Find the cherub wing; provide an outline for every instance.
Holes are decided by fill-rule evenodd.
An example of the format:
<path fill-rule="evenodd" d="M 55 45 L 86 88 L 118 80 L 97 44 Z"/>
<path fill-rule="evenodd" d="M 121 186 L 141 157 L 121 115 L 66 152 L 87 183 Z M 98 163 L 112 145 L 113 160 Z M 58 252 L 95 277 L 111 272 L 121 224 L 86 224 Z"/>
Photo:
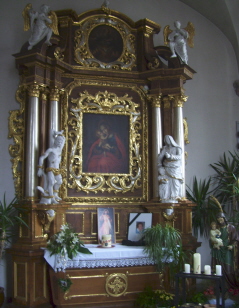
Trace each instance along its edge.
<path fill-rule="evenodd" d="M 26 5 L 22 13 L 22 14 L 24 21 L 24 31 L 28 31 L 30 28 L 30 21 L 29 10 L 33 9 L 32 8 L 32 3 L 31 5 L 30 3 Z"/>
<path fill-rule="evenodd" d="M 189 47 L 193 48 L 194 47 L 194 43 L 193 41 L 195 34 L 195 29 L 194 25 L 190 22 L 189 21 L 187 25 L 184 29 L 188 32 L 189 35 L 187 40 Z"/>
<path fill-rule="evenodd" d="M 167 25 L 167 27 L 166 25 L 163 31 L 164 37 L 164 44 L 166 45 L 170 44 L 169 43 L 168 37 L 169 35 L 173 30 L 172 31 L 169 27 L 171 26 Z"/>
<path fill-rule="evenodd" d="M 51 19 L 52 23 L 50 24 L 49 25 L 49 26 L 52 30 L 55 35 L 59 35 L 58 28 L 58 19 L 56 13 L 54 11 L 50 11 L 50 13 L 48 17 Z"/>

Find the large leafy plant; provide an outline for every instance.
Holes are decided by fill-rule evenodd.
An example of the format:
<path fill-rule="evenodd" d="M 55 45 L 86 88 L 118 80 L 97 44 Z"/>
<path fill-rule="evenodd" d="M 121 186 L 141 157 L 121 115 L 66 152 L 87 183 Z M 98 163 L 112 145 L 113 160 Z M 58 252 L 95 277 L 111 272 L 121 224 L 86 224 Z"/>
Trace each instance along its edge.
<path fill-rule="evenodd" d="M 219 208 L 214 197 L 211 197 L 213 192 L 211 186 L 211 177 L 207 180 L 200 180 L 198 181 L 196 177 L 193 180 L 193 184 L 191 190 L 188 186 L 186 193 L 187 198 L 196 204 L 192 210 L 192 223 L 194 234 L 197 238 L 199 234 L 206 237 L 208 236 L 209 227 L 212 221 L 216 220 L 216 215 L 218 212 Z"/>
<path fill-rule="evenodd" d="M 187 187 L 186 195 L 189 200 L 193 201 L 197 205 L 193 208 L 192 217 L 193 228 L 195 236 L 201 235 L 202 236 L 208 237 L 209 226 L 212 221 L 216 219 L 216 215 L 219 210 L 219 206 L 231 216 L 229 219 L 232 223 L 238 227 L 239 215 L 239 155 L 237 152 L 233 153 L 229 151 L 228 154 L 224 153 L 221 159 L 216 163 L 210 165 L 215 172 L 215 174 L 207 180 L 202 180 L 198 181 L 196 177 L 193 180 L 192 188 Z M 211 198 L 212 193 L 215 198 Z"/>
<path fill-rule="evenodd" d="M 3 200 L 0 200 L 0 259 L 2 259 L 3 254 L 7 245 L 7 243 L 10 243 L 12 239 L 16 234 L 15 227 L 16 225 L 20 225 L 22 224 L 28 227 L 28 226 L 24 220 L 18 215 L 26 210 L 19 207 L 16 208 L 15 206 L 17 203 L 17 199 L 16 197 L 12 199 L 9 203 L 6 201 L 6 197 L 4 193 Z"/>
<path fill-rule="evenodd" d="M 213 179 L 216 186 L 216 193 L 217 197 L 220 201 L 222 203 L 226 205 L 229 211 L 232 210 L 238 210 L 239 194 L 239 155 L 237 152 L 233 153 L 229 151 L 228 157 L 224 152 L 223 156 L 219 162 L 210 165 L 215 172 Z"/>
<path fill-rule="evenodd" d="M 181 233 L 176 229 L 170 225 L 163 226 L 158 224 L 149 228 L 145 229 L 144 234 L 145 246 L 144 251 L 155 263 L 158 271 L 161 273 L 167 268 L 169 268 L 170 276 L 182 269 L 182 266 L 184 262 L 185 255 L 182 248 L 182 244 Z"/>

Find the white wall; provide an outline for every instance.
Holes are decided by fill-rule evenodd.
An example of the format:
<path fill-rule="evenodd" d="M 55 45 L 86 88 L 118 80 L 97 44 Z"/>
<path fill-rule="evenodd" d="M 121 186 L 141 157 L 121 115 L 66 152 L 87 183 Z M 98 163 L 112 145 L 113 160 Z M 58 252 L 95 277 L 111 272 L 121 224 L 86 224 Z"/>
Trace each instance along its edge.
<path fill-rule="evenodd" d="M 184 116 L 188 118 L 190 144 L 185 147 L 189 155 L 186 167 L 186 183 L 190 184 L 194 176 L 203 179 L 211 175 L 212 171 L 208 164 L 217 162 L 223 153 L 236 148 L 235 122 L 239 119 L 239 97 L 234 94 L 233 83 L 238 77 L 238 72 L 235 54 L 230 43 L 220 30 L 201 15 L 177 0 L 110 0 L 110 7 L 127 15 L 134 21 L 145 18 L 151 19 L 161 25 L 161 32 L 155 36 L 155 46 L 163 45 L 163 28 L 167 25 L 173 26 L 174 20 L 180 20 L 184 28 L 189 20 L 194 24 L 196 29 L 195 44 L 194 49 L 188 48 L 189 64 L 197 73 L 192 80 L 185 84 L 186 94 L 189 98 L 184 107 Z M 8 122 L 9 110 L 18 109 L 18 104 L 15 99 L 15 92 L 18 86 L 19 79 L 12 54 L 20 52 L 21 46 L 28 40 L 30 33 L 23 31 L 23 25 L 22 10 L 29 1 L 9 0 L 2 1 L 0 3 L 0 27 L 1 31 L 0 58 L 0 121 L 1 125 L 0 144 L 1 169 L 0 178 L 0 197 L 6 191 L 8 201 L 14 196 L 14 187 L 8 146 L 13 143 L 8 138 Z M 104 0 L 77 1 L 73 0 L 53 0 L 49 1 L 32 0 L 33 9 L 38 10 L 41 4 L 48 4 L 52 10 L 73 9 L 79 14 L 90 9 L 99 8 Z M 0 269 L 0 286 L 6 286 L 6 279 L 10 274 L 6 275 L 4 270 Z M 210 262 L 210 257 L 208 253 L 204 253 L 203 265 Z M 207 241 L 198 251 L 209 250 Z M 11 291 L 9 286 L 8 295 Z"/>

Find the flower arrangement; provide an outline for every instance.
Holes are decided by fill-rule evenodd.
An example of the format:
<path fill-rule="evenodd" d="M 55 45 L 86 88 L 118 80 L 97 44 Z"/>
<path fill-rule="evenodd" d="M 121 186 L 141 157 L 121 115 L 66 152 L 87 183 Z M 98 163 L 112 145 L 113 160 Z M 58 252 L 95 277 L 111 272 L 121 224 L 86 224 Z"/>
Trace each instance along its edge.
<path fill-rule="evenodd" d="M 173 294 L 169 293 L 164 290 L 154 290 L 149 286 L 145 288 L 143 292 L 139 293 L 136 302 L 137 307 L 144 308 L 149 308 L 166 307 L 168 308 L 173 307 Z"/>
<path fill-rule="evenodd" d="M 77 255 L 78 253 L 91 254 L 91 253 L 88 249 L 84 247 L 84 243 L 80 240 L 78 234 L 74 232 L 73 228 L 68 224 L 65 224 L 61 226 L 60 231 L 53 235 L 47 243 L 47 249 L 52 253 L 49 255 L 57 254 L 61 254 L 65 256 L 66 256 L 67 253 L 68 258 L 73 259 L 73 257 Z"/>

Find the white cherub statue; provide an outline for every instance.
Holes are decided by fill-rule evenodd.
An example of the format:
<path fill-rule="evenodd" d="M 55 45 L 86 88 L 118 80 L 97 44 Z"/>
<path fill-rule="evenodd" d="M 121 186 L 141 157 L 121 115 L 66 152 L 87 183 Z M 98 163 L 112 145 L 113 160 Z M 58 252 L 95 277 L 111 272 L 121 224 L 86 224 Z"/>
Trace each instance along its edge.
<path fill-rule="evenodd" d="M 48 148 L 44 154 L 39 158 L 38 172 L 37 174 L 39 177 L 44 176 L 44 190 L 40 185 L 36 188 L 42 192 L 42 197 L 39 203 L 50 204 L 58 203 L 62 199 L 58 195 L 59 189 L 62 183 L 62 177 L 60 167 L 62 149 L 63 149 L 65 142 L 65 138 L 63 135 L 63 131 L 58 132 L 54 131 L 53 133 L 54 143 L 52 147 Z M 48 164 L 44 173 L 43 163 L 46 158 L 48 158 Z"/>
<path fill-rule="evenodd" d="M 46 39 L 45 44 L 46 42 L 49 46 L 53 45 L 50 43 L 51 35 L 52 37 L 52 32 L 57 35 L 59 35 L 58 29 L 58 25 L 57 16 L 54 11 L 49 11 L 49 6 L 48 6 L 44 4 L 40 7 L 40 11 L 38 12 L 34 11 L 32 8 L 32 4 L 27 4 L 22 13 L 24 20 L 24 31 L 28 31 L 30 28 L 31 32 L 31 37 L 30 35 L 28 50 L 31 50 L 33 46 L 34 46 L 46 37 Z"/>
<path fill-rule="evenodd" d="M 187 44 L 187 42 L 190 47 L 194 47 L 193 38 L 195 34 L 195 30 L 194 25 L 190 22 L 188 22 L 187 26 L 183 29 L 182 30 L 180 21 L 176 21 L 174 22 L 175 30 L 170 30 L 169 25 L 164 28 L 164 41 L 165 45 L 169 45 L 169 47 L 172 53 L 171 58 L 177 57 L 177 55 L 178 55 L 182 62 L 186 64 L 188 63 Z"/>

